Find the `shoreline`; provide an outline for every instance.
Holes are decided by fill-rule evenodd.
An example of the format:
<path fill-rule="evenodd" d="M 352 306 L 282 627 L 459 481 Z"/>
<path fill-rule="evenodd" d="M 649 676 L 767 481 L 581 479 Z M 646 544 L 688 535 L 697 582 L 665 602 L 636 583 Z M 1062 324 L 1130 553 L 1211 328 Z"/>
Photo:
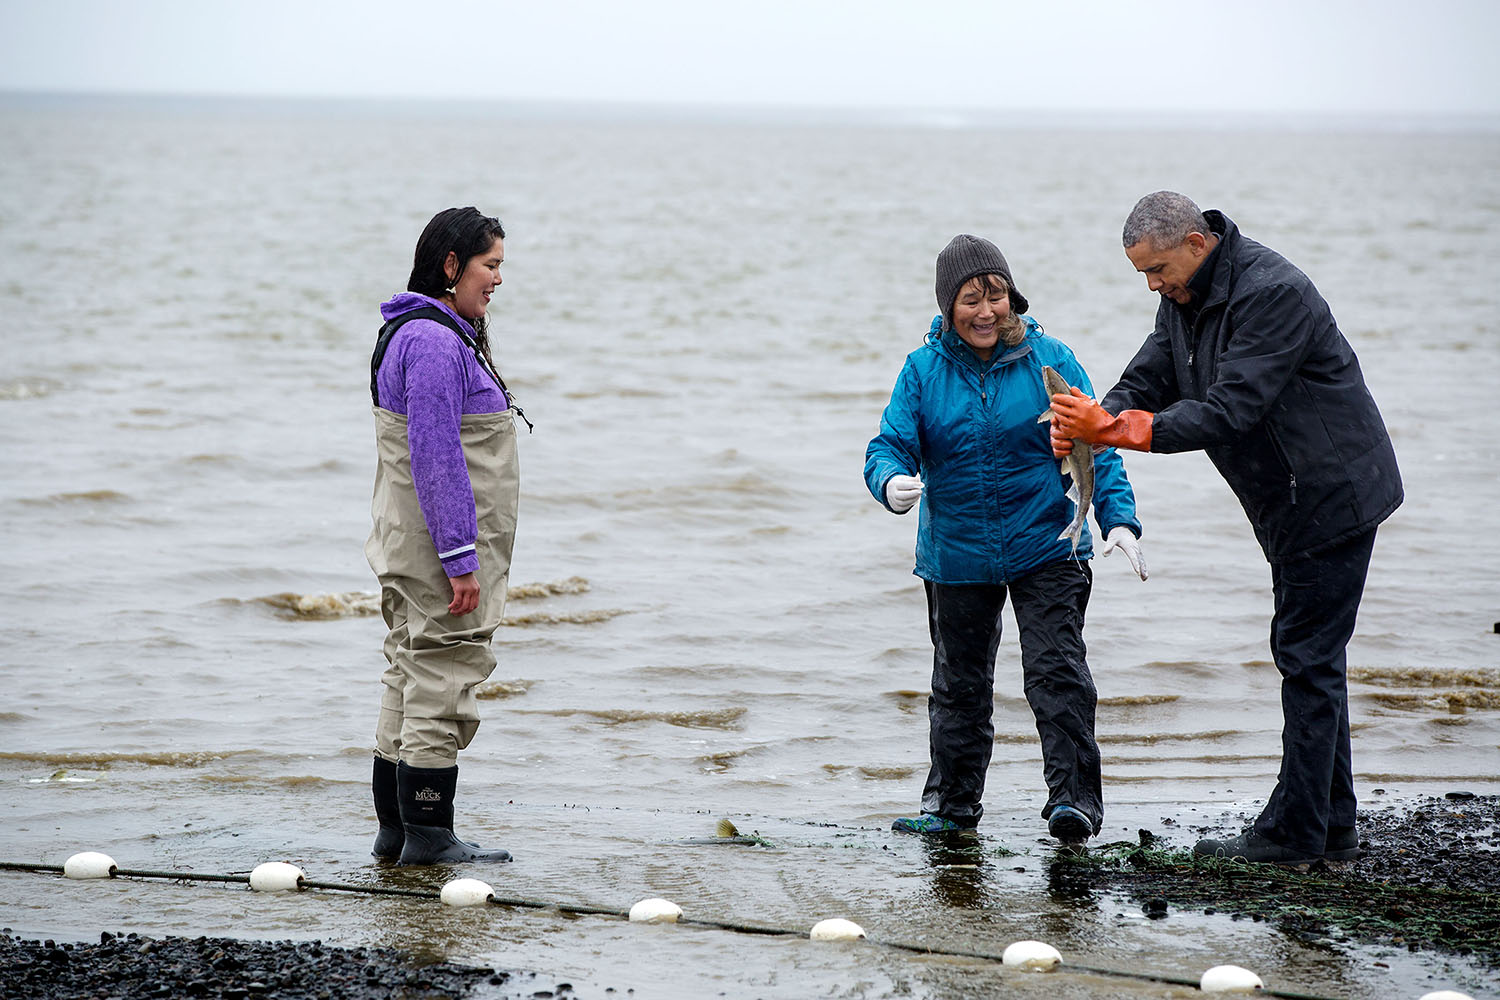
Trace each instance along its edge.
<path fill-rule="evenodd" d="M 1107 893 L 1135 901 L 1149 919 L 1162 919 L 1173 912 L 1218 913 L 1271 926 L 1306 946 L 1336 950 L 1345 945 L 1463 958 L 1500 975 L 1500 796 L 1451 792 L 1363 808 L 1359 814 L 1362 857 L 1350 862 L 1316 863 L 1304 871 L 1192 858 L 1189 847 L 1174 843 L 1178 838 L 1221 832 L 1250 819 L 1248 813 L 1224 814 L 1216 824 L 1181 826 L 1164 817 L 1165 834 L 1141 828 L 1137 841 L 1094 845 L 1083 855 L 1061 856 L 1050 865 L 1049 878 L 1090 894 Z M 312 1000 L 491 997 L 574 996 L 574 987 L 561 976 L 440 961 L 395 947 L 341 947 L 326 942 L 142 935 L 101 930 L 97 941 L 64 942 L 26 937 L 0 927 L 0 999 L 96 996 L 129 1000 L 186 996 Z M 630 987 L 605 987 L 605 995 L 630 995 Z"/>

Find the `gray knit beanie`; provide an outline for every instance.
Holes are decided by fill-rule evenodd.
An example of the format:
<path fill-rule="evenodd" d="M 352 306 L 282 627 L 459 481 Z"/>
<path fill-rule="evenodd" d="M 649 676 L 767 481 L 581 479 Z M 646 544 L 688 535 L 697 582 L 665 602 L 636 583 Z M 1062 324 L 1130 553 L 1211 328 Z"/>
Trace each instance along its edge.
<path fill-rule="evenodd" d="M 969 280 L 982 274 L 996 274 L 1002 277 L 1007 287 L 1012 312 L 1018 315 L 1026 314 L 1029 307 L 1026 299 L 1017 289 L 1004 256 L 991 241 L 971 235 L 961 234 L 954 237 L 938 256 L 936 264 L 936 297 L 943 319 L 943 331 L 952 329 L 952 310 L 958 291 Z"/>

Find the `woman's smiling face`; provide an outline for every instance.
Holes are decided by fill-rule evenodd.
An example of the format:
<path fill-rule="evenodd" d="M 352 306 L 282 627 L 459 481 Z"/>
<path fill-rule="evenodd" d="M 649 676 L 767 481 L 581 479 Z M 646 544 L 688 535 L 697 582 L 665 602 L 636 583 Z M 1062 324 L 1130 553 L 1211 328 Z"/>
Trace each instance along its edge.
<path fill-rule="evenodd" d="M 975 353 L 981 360 L 988 361 L 1000 338 L 1000 326 L 1010 314 L 1009 292 L 1004 283 L 997 275 L 980 275 L 968 281 L 958 290 L 952 310 L 952 321 L 955 332 Z"/>
<path fill-rule="evenodd" d="M 502 282 L 501 269 L 504 259 L 504 239 L 496 238 L 487 252 L 473 256 L 463 263 L 461 275 L 457 255 L 451 252 L 445 264 L 445 271 L 449 276 L 450 281 L 457 277 L 453 292 L 448 295 L 455 312 L 464 319 L 475 320 L 484 314 L 494 291 Z"/>

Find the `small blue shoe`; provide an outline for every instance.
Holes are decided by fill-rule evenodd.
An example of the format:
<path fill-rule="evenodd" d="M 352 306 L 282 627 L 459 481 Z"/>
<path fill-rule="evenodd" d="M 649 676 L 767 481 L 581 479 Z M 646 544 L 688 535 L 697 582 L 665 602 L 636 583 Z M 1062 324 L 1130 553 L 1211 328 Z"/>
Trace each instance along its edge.
<path fill-rule="evenodd" d="M 1091 820 L 1079 810 L 1069 805 L 1059 805 L 1054 808 L 1049 817 L 1048 824 L 1048 833 L 1066 846 L 1080 846 L 1093 834 L 1093 826 Z"/>
<path fill-rule="evenodd" d="M 898 818 L 891 825 L 891 831 L 932 836 L 960 832 L 966 829 L 951 821 L 935 814 L 924 813 L 919 816 Z"/>

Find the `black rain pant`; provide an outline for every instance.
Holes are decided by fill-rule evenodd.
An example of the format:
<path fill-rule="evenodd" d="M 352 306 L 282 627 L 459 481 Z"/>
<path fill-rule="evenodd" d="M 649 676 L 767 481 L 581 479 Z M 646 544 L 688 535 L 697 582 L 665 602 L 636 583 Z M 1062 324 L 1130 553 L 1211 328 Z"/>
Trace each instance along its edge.
<path fill-rule="evenodd" d="M 1356 798 L 1353 787 L 1346 668 L 1346 645 L 1352 636 L 1375 539 L 1374 529 L 1324 553 L 1272 566 L 1274 605 L 1270 642 L 1273 659 L 1282 676 L 1283 754 L 1277 784 L 1254 827 L 1260 834 L 1281 845 L 1313 855 L 1322 855 L 1329 826 L 1352 827 L 1356 818 Z"/>
<path fill-rule="evenodd" d="M 1085 561 L 1062 560 L 1003 585 L 949 585 L 925 582 L 934 660 L 929 712 L 931 765 L 922 800 L 922 809 L 967 828 L 977 825 L 984 811 L 981 802 L 994 741 L 993 716 L 994 665 L 1001 634 L 1001 614 L 1009 591 L 1018 627 L 1025 694 L 1035 717 L 1043 755 L 1044 779 L 1050 794 L 1041 814 L 1046 819 L 1057 805 L 1070 804 L 1089 817 L 1097 834 L 1103 819 L 1100 756 L 1094 735 L 1097 694 L 1086 662 L 1082 630 L 1091 587 L 1091 570 Z"/>

